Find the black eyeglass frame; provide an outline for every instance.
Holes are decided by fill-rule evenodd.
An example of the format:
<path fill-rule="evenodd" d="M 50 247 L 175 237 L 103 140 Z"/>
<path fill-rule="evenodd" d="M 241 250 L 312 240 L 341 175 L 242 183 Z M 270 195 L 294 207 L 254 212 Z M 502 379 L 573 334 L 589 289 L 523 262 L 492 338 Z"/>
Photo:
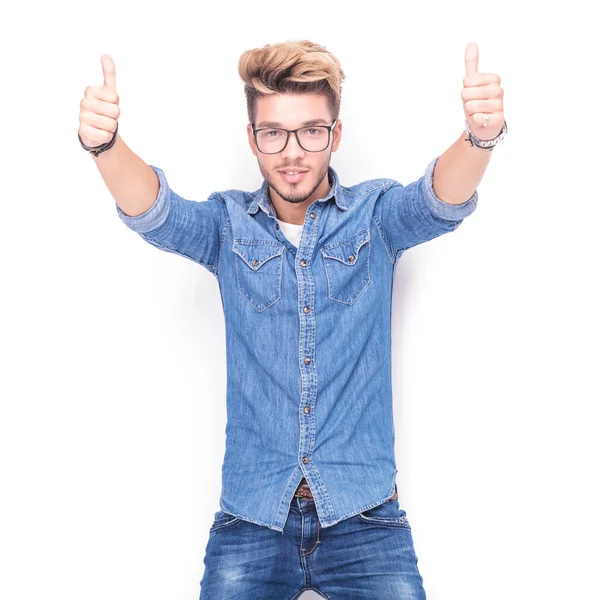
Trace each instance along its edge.
<path fill-rule="evenodd" d="M 291 133 L 295 134 L 299 146 L 306 152 L 322 152 L 327 149 L 331 140 L 331 132 L 338 120 L 336 118 L 331 125 L 326 125 L 318 124 L 320 125 L 304 126 L 291 131 L 284 128 L 264 127 L 266 128 L 255 129 L 254 123 L 251 123 L 252 128 L 255 139 L 257 149 L 263 154 L 272 155 L 283 152 L 287 146 Z M 328 140 L 326 145 L 323 149 L 318 151 L 308 150 L 302 146 L 297 133 L 300 129 L 314 128 L 316 127 L 325 127 L 328 131 Z M 268 153 L 260 150 L 256 135 L 258 131 L 267 130 L 274 130 L 285 131 L 287 136 L 284 146 L 280 151 Z"/>

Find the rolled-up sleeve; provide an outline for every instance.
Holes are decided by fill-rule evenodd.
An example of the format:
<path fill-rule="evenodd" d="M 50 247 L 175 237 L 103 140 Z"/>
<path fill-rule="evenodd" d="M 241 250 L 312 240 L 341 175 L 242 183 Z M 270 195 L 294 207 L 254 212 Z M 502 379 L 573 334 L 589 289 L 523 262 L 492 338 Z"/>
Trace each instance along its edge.
<path fill-rule="evenodd" d="M 203 201 L 187 200 L 178 195 L 170 188 L 164 173 L 159 167 L 149 165 L 157 175 L 159 182 L 159 191 L 156 199 L 150 208 L 140 215 L 132 216 L 126 215 L 115 201 L 115 205 L 118 215 L 128 228 L 139 234 L 148 243 L 162 250 L 180 255 L 202 265 L 217 277 L 218 270 L 221 236 L 226 208 L 223 200 L 217 192 L 211 194 L 208 199 Z"/>
<path fill-rule="evenodd" d="M 435 193 L 433 186 L 433 174 L 439 155 L 427 165 L 424 175 L 417 180 L 405 186 L 395 180 L 388 180 L 379 199 L 379 218 L 384 238 L 395 258 L 400 252 L 456 229 L 465 218 L 475 210 L 478 200 L 477 189 L 466 202 L 459 204 L 450 204 L 440 199 Z"/>

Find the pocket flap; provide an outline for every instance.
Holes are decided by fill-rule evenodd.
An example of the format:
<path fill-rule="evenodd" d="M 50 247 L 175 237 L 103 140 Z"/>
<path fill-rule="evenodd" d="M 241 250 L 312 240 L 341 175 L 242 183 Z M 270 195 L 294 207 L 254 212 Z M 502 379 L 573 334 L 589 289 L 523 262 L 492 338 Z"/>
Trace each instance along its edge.
<path fill-rule="evenodd" d="M 285 245 L 276 244 L 270 241 L 245 240 L 234 240 L 232 250 L 242 258 L 251 269 L 256 270 L 260 268 L 264 263 L 273 258 L 282 254 L 285 248 Z"/>
<path fill-rule="evenodd" d="M 346 242 L 339 243 L 321 248 L 321 251 L 324 256 L 328 258 L 332 258 L 348 265 L 353 265 L 357 263 L 360 248 L 370 240 L 370 229 L 366 229 L 356 234 Z"/>

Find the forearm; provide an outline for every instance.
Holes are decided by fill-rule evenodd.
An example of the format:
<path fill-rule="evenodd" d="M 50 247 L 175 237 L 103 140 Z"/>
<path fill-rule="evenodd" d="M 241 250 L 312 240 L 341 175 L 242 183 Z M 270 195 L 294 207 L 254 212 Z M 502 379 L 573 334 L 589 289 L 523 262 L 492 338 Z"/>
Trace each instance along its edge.
<path fill-rule="evenodd" d="M 127 216 L 137 216 L 147 211 L 153 204 L 157 197 L 159 189 L 159 182 L 156 174 L 151 167 L 147 164 L 129 148 L 117 132 L 117 138 L 113 147 L 97 156 L 92 155 L 95 162 L 105 183 L 114 199 Z"/>
<path fill-rule="evenodd" d="M 468 138 L 468 134 L 465 129 L 460 137 L 441 155 L 436 164 L 433 176 L 433 185 L 436 195 L 445 202 L 452 204 L 460 204 L 466 202 L 474 193 L 483 177 L 493 151 L 484 150 L 472 145 Z"/>

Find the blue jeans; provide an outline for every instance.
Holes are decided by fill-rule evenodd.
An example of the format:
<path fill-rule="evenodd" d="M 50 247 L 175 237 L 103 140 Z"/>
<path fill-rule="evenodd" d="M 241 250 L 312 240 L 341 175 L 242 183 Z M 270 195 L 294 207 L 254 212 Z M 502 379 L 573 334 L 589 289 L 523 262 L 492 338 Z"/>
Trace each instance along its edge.
<path fill-rule="evenodd" d="M 240 519 L 221 510 L 217 511 L 209 536 L 204 561 L 205 567 L 200 586 L 200 600 L 295 600 L 308 588 L 330 600 L 426 600 L 423 580 L 418 570 L 411 530 L 404 510 L 400 509 L 398 500 L 394 499 L 323 529 L 318 520 L 314 501 L 294 496 L 283 533 Z"/>

